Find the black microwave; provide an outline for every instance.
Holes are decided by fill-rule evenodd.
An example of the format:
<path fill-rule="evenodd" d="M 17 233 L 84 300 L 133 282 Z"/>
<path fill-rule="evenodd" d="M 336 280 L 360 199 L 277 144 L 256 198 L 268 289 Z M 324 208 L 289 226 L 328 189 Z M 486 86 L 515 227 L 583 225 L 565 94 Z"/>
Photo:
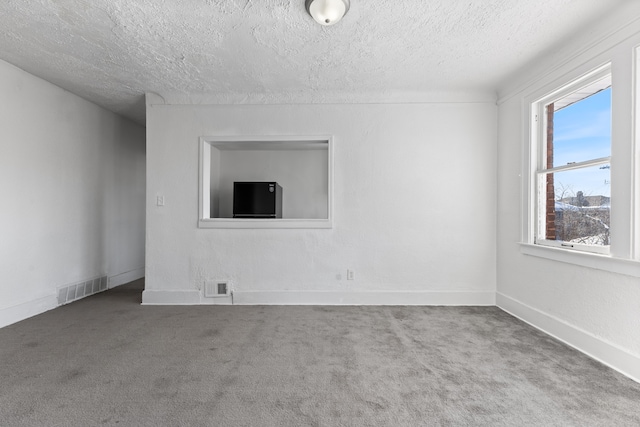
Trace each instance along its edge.
<path fill-rule="evenodd" d="M 234 182 L 233 195 L 233 218 L 282 218 L 282 198 L 283 188 L 276 182 Z"/>

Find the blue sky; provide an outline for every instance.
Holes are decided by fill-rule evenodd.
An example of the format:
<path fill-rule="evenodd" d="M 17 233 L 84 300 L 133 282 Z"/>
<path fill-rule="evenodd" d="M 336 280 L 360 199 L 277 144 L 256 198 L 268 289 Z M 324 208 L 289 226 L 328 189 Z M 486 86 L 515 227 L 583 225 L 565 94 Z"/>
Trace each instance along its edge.
<path fill-rule="evenodd" d="M 583 100 L 557 111 L 554 116 L 554 166 L 560 166 L 572 162 L 579 162 L 592 159 L 610 156 L 611 118 L 611 87 L 593 95 Z M 579 191 L 583 191 L 584 195 L 601 195 L 610 196 L 610 170 L 596 167 L 586 169 L 556 173 L 554 179 L 557 194 L 560 186 L 573 195 Z"/>

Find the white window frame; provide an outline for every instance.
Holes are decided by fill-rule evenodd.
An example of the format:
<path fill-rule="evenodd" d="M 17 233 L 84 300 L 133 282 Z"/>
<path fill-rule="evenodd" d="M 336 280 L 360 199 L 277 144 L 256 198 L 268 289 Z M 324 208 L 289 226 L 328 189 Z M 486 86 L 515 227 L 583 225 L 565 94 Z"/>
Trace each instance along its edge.
<path fill-rule="evenodd" d="M 582 169 L 588 167 L 605 165 L 611 163 L 611 157 L 597 158 L 565 165 L 556 166 L 547 169 L 545 163 L 547 142 L 546 138 L 547 122 L 546 106 L 551 103 L 575 92 L 607 77 L 611 78 L 611 64 L 609 63 L 583 76 L 564 85 L 551 93 L 532 103 L 531 109 L 533 113 L 531 128 L 532 132 L 531 138 L 535 159 L 535 175 L 533 179 L 535 183 L 534 201 L 533 244 L 570 250 L 581 251 L 607 255 L 611 252 L 609 246 L 591 245 L 554 240 L 544 238 L 546 222 L 546 205 L 542 200 L 546 191 L 546 174 Z"/>
<path fill-rule="evenodd" d="M 521 212 L 521 240 L 519 246 L 522 254 L 636 277 L 640 277 L 640 183 L 640 148 L 637 142 L 640 138 L 640 84 L 640 35 L 627 39 L 591 57 L 578 64 L 574 61 L 566 63 L 530 85 L 528 93 L 522 98 L 522 138 L 523 142 L 521 180 L 522 185 Z M 611 243 L 608 255 L 566 248 L 540 245 L 535 243 L 536 211 L 536 174 L 539 158 L 538 128 L 535 124 L 535 115 L 540 113 L 534 108 L 541 100 L 558 97 L 558 88 L 562 89 L 607 67 L 611 70 L 612 79 L 611 168 L 611 181 L 614 185 L 611 190 L 612 209 L 611 214 Z"/>

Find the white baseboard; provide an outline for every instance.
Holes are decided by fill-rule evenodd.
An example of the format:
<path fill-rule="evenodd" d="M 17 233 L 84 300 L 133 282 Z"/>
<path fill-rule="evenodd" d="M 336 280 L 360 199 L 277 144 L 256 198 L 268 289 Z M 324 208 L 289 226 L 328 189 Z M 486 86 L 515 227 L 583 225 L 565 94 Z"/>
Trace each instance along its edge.
<path fill-rule="evenodd" d="M 119 286 L 144 277 L 145 275 L 145 267 L 132 270 L 109 277 L 108 282 L 108 288 L 111 289 L 115 287 Z"/>
<path fill-rule="evenodd" d="M 553 337 L 597 360 L 637 382 L 640 382 L 640 357 L 630 353 L 626 350 L 603 340 L 588 332 L 569 324 L 564 321 L 498 292 L 496 298 L 496 305 L 501 309 Z"/>
<path fill-rule="evenodd" d="M 157 290 L 144 290 L 142 294 L 142 305 L 199 305 L 201 298 L 201 292 L 194 290 L 171 291 Z"/>
<path fill-rule="evenodd" d="M 4 327 L 55 308 L 59 306 L 78 300 L 93 294 L 104 291 L 108 288 L 112 288 L 129 282 L 144 277 L 145 269 L 141 268 L 122 273 L 108 278 L 106 275 L 102 275 L 78 282 L 57 287 L 55 294 L 48 296 L 42 297 L 13 306 L 4 308 L 0 308 L 0 327 Z"/>
<path fill-rule="evenodd" d="M 58 306 L 57 298 L 56 294 L 51 294 L 37 299 L 13 306 L 0 309 L 0 328 L 23 320 L 55 308 Z"/>
<path fill-rule="evenodd" d="M 243 305 L 452 305 L 456 306 L 467 305 L 495 305 L 495 292 L 490 291 L 378 291 L 285 291 L 246 291 L 242 292 L 234 292 L 234 304 Z"/>
<path fill-rule="evenodd" d="M 238 305 L 452 305 L 459 306 L 468 305 L 479 306 L 486 305 L 491 306 L 495 305 L 495 291 L 428 291 L 424 292 L 414 291 L 375 291 L 353 292 L 329 291 L 234 291 L 233 296 L 233 304 Z M 190 305 L 209 304 L 212 302 L 204 301 L 200 292 L 196 290 L 178 291 L 167 291 L 145 290 L 143 294 L 143 305 Z"/>

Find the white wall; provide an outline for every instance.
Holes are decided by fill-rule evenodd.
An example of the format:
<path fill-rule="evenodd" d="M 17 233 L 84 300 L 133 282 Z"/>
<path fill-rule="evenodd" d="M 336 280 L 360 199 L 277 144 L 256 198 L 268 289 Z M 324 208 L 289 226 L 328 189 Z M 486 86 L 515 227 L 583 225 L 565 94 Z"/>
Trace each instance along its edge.
<path fill-rule="evenodd" d="M 634 49 L 640 42 L 637 23 L 640 18 L 640 7 L 634 2 L 601 21 L 523 71 L 520 76 L 509 82 L 500 92 L 498 145 L 498 240 L 497 271 L 498 287 L 497 302 L 499 306 L 634 378 L 640 379 L 640 279 L 634 276 L 521 254 L 523 203 L 525 199 L 523 161 L 527 151 L 526 111 L 528 96 L 559 84 L 573 74 L 595 67 L 613 59 L 614 114 L 618 116 L 618 128 L 613 130 L 615 143 L 612 159 L 612 169 L 618 175 L 611 181 L 619 189 L 631 183 L 633 158 L 636 157 L 631 130 L 633 126 L 632 105 L 633 81 L 632 70 Z M 629 224 L 630 194 L 619 193 L 612 196 L 612 214 L 621 219 L 617 225 Z M 634 233 L 637 240 L 637 231 L 617 228 L 618 243 L 624 243 Z M 618 263 L 631 272 L 634 261 L 626 260 Z"/>
<path fill-rule="evenodd" d="M 57 306 L 56 288 L 105 275 L 109 277 L 111 286 L 141 277 L 144 267 L 145 129 L 4 62 L 0 61 L 0 191 L 2 195 L 0 215 L 0 327 Z"/>
<path fill-rule="evenodd" d="M 210 181 L 209 201 L 210 211 L 210 218 L 220 218 L 220 180 L 221 158 L 221 151 L 213 147 L 211 149 L 211 158 L 209 167 Z"/>
<path fill-rule="evenodd" d="M 492 103 L 451 103 L 340 105 L 241 105 L 237 106 L 161 105 L 159 99 L 147 108 L 147 275 L 143 303 L 203 303 L 200 290 L 207 279 L 225 279 L 233 282 L 235 303 L 304 303 L 493 304 L 495 300 L 496 106 Z M 332 229 L 197 229 L 199 136 L 300 135 L 334 135 L 334 225 Z M 155 206 L 156 193 L 164 195 L 166 206 Z M 346 281 L 347 268 L 355 271 L 355 281 Z"/>
<path fill-rule="evenodd" d="M 328 218 L 327 190 L 328 186 L 327 165 L 328 159 L 327 150 L 312 149 L 272 150 L 222 150 L 212 149 L 212 151 L 220 151 L 220 181 L 219 186 L 220 218 L 233 218 L 233 182 L 238 181 L 276 181 L 283 189 L 283 218 L 307 219 L 311 218 L 324 219 Z"/>

